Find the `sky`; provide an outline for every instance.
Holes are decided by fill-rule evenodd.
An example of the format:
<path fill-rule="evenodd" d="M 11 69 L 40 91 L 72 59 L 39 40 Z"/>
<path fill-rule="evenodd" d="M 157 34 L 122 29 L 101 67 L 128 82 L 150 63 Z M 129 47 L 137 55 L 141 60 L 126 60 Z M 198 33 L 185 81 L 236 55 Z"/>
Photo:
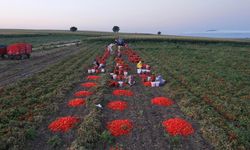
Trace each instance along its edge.
<path fill-rule="evenodd" d="M 71 26 L 75 26 L 80 30 L 110 31 L 114 25 L 120 26 L 121 32 L 144 33 L 155 33 L 159 31 L 166 34 L 175 34 L 189 32 L 201 32 L 214 29 L 214 30 L 241 31 L 250 31 L 250 0 L 0 0 L 0 28 L 17 29 L 57 29 L 68 30 Z"/>

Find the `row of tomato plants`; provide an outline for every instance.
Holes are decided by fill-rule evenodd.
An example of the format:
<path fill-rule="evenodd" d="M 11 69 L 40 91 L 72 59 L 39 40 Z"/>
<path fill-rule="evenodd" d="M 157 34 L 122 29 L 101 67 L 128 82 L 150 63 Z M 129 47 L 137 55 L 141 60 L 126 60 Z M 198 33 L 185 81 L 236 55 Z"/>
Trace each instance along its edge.
<path fill-rule="evenodd" d="M 216 113 L 216 110 L 208 104 L 199 100 L 203 97 L 195 93 L 189 85 L 183 84 L 178 77 L 178 74 L 175 74 L 176 72 L 167 67 L 169 63 L 165 63 L 167 58 L 160 57 L 155 53 L 151 51 L 141 49 L 143 50 L 140 51 L 143 56 L 147 58 L 153 62 L 155 67 L 160 70 L 164 70 L 164 73 L 169 80 L 171 78 L 169 87 L 165 88 L 166 91 L 171 91 L 176 89 L 175 95 L 179 97 L 178 95 L 184 95 L 181 96 L 190 100 L 184 99 L 178 102 L 184 112 L 186 112 L 189 116 L 194 117 L 198 120 L 202 126 L 203 134 L 212 143 L 217 147 L 218 147 L 239 146 L 240 148 L 244 147 L 243 142 L 245 141 L 240 141 L 235 133 L 235 132 L 239 131 L 234 126 L 233 128 L 231 123 L 230 123 L 221 116 L 220 113 Z M 161 67 L 160 64 L 167 64 Z M 211 130 L 213 134 L 211 136 Z M 171 88 L 172 90 L 168 89 Z"/>
<path fill-rule="evenodd" d="M 227 66 L 231 65 L 230 53 L 233 53 L 233 51 L 228 52 L 220 47 L 212 45 L 208 45 L 204 46 L 200 45 L 185 44 L 181 45 L 168 43 L 167 44 L 163 43 L 153 43 L 155 44 L 149 43 L 142 43 L 147 46 L 147 50 L 158 52 L 168 58 L 165 62 L 168 62 L 168 66 L 172 71 L 176 71 L 178 68 L 178 73 L 186 76 L 191 73 L 196 78 L 186 78 L 189 80 L 192 79 L 192 81 L 198 77 L 200 82 L 204 84 L 209 89 L 208 93 L 212 93 L 219 97 L 220 99 L 224 101 L 225 105 L 229 103 L 229 107 L 231 103 L 229 100 L 233 98 L 240 98 L 236 96 L 239 95 L 231 92 L 235 91 L 244 91 L 244 86 L 239 86 L 244 79 L 237 81 L 228 79 L 230 75 L 226 76 L 226 78 L 222 78 L 219 73 L 224 73 L 218 71 L 220 67 L 225 67 L 224 71 L 235 70 L 240 67 L 234 68 Z M 238 103 L 233 102 L 233 105 L 240 106 L 241 103 L 244 103 L 244 100 L 238 99 Z M 244 56 L 241 61 L 232 64 L 239 64 L 245 65 Z M 240 46 L 236 48 L 241 50 L 238 51 L 240 52 L 244 51 L 244 46 L 242 50 Z M 178 60 L 178 63 L 171 63 L 172 60 Z M 242 70 L 240 73 L 242 74 L 247 73 Z M 239 53 L 236 58 L 237 58 L 241 56 Z M 208 79 L 213 81 L 206 82 Z M 188 81 L 181 79 L 185 82 Z M 226 48 L 232 48 L 231 46 Z M 219 57 L 222 55 L 223 53 L 223 57 Z M 201 86 L 199 83 L 197 86 Z M 217 65 L 218 63 L 222 65 Z M 150 46 L 147 44 L 151 44 Z M 236 73 L 239 74 L 239 72 Z M 191 83 L 194 84 L 194 82 Z"/>
<path fill-rule="evenodd" d="M 206 58 L 204 58 L 205 62 L 203 63 L 197 63 L 196 56 L 191 56 L 192 52 L 189 52 L 193 50 L 192 49 L 184 51 L 182 50 L 171 51 L 167 51 L 163 49 L 159 49 L 157 52 L 158 54 L 157 56 L 155 49 L 151 48 L 147 50 L 151 50 L 157 58 L 159 55 L 159 53 L 162 54 L 166 57 L 171 56 L 171 58 L 166 59 L 165 62 L 168 62 L 168 68 L 171 68 L 172 73 L 173 72 L 178 73 L 180 80 L 184 83 L 195 84 L 196 87 L 197 86 L 202 86 L 202 89 L 204 89 L 203 85 L 204 86 L 206 86 L 206 89 L 209 88 L 209 91 L 206 91 L 206 93 L 216 93 L 216 95 L 221 99 L 216 101 L 218 101 L 222 104 L 231 106 L 231 103 L 228 98 L 232 98 L 232 95 L 230 91 L 223 91 L 226 90 L 232 90 L 232 88 L 234 88 L 230 82 L 230 81 L 225 82 L 221 81 L 224 80 L 216 76 L 213 72 L 209 72 L 206 76 L 206 73 L 204 79 L 204 74 L 206 71 L 207 67 L 203 65 L 208 65 Z M 205 51 L 199 51 L 197 55 L 200 57 L 206 54 Z M 191 72 L 194 77 L 190 77 L 185 79 L 183 75 L 188 76 Z M 177 60 L 177 63 L 171 63 L 171 59 L 172 61 L 173 59 Z M 198 80 L 200 83 L 196 84 L 197 83 L 197 77 L 201 77 Z M 232 104 L 237 106 L 240 104 L 238 103 L 237 103 Z M 200 91 L 196 91 L 197 93 L 201 93 Z M 230 89 L 227 88 L 230 87 Z M 206 81 L 209 80 L 211 81 Z M 227 94 L 229 95 L 224 95 Z"/>
<path fill-rule="evenodd" d="M 162 124 L 166 131 L 170 135 L 174 137 L 177 136 L 187 136 L 194 133 L 194 130 L 191 124 L 187 122 L 187 121 L 180 118 L 172 118 L 162 122 Z M 128 119 L 124 119 L 126 120 L 116 120 L 109 122 L 108 121 L 107 127 L 110 133 L 115 137 L 124 135 L 128 134 L 132 131 L 133 127 L 133 121 Z M 128 103 L 124 101 L 111 101 L 107 106 L 108 108 L 113 110 L 114 111 L 126 111 L 124 110 L 128 108 Z M 157 105 L 160 107 L 167 107 L 172 105 L 173 101 L 168 98 L 162 97 L 156 97 L 151 100 L 151 104 L 153 105 Z M 112 95 L 119 96 L 132 96 L 134 95 L 132 91 L 126 90 L 114 90 Z M 135 55 L 135 52 L 132 51 L 131 54 L 127 53 L 129 57 L 133 58 L 137 58 L 131 55 Z M 114 149 L 119 149 L 119 145 L 116 145 Z M 128 59 L 132 62 L 133 62 L 133 59 Z M 135 70 L 135 67 L 131 67 L 134 68 Z M 151 70 L 151 71 L 155 72 L 152 70 Z"/>
<path fill-rule="evenodd" d="M 89 149 L 93 149 L 100 138 L 101 119 L 100 118 L 101 109 L 100 109 L 102 103 L 103 97 L 103 92 L 105 88 L 106 80 L 104 74 L 100 74 L 99 76 L 93 75 L 87 76 L 85 80 L 86 82 L 79 84 L 86 90 L 80 90 L 74 93 L 74 97 L 76 98 L 69 101 L 68 104 L 69 107 L 81 107 L 82 105 L 86 105 L 86 110 L 88 110 L 88 114 L 82 119 L 82 117 L 76 115 L 70 116 L 60 117 L 50 123 L 48 127 L 50 131 L 55 132 L 67 132 L 78 123 L 80 122 L 75 136 L 75 140 L 71 143 L 70 148 L 73 149 L 82 149 L 86 148 Z M 102 57 L 105 62 L 109 55 L 108 51 L 105 51 Z M 82 68 L 84 72 L 87 70 L 86 67 Z M 97 105 L 97 104 L 101 105 L 98 108 Z"/>
<path fill-rule="evenodd" d="M 62 97 L 66 94 L 65 92 L 73 87 L 73 85 L 77 80 L 81 74 L 82 65 L 94 58 L 93 57 L 93 54 L 97 53 L 97 51 L 93 51 L 94 45 L 90 45 L 90 47 L 86 48 L 81 47 L 79 53 L 72 58 L 67 58 L 57 64 L 52 66 L 38 74 L 28 79 L 23 80 L 16 84 L 10 86 L 3 90 L 1 94 L 4 96 L 0 98 L 3 105 L 1 107 L 1 118 L 3 118 L 1 121 L 1 141 L 1 145 L 5 148 L 21 148 L 29 137 L 29 130 L 36 130 L 39 126 L 39 125 L 43 120 L 44 116 L 56 110 L 56 106 Z M 54 101 L 57 99 L 59 101 Z"/>
<path fill-rule="evenodd" d="M 180 74 L 179 71 L 172 71 L 173 75 L 174 73 L 175 75 L 181 83 L 187 87 L 191 92 L 196 93 L 196 94 L 202 96 L 200 97 L 205 97 L 205 99 L 212 99 L 208 97 L 213 97 L 213 101 L 209 101 L 211 106 L 213 106 L 220 114 L 224 115 L 225 118 L 229 120 L 227 121 L 235 121 L 240 114 L 241 116 L 242 114 L 243 113 L 232 111 L 228 111 L 230 110 L 234 110 L 233 108 L 237 107 L 238 104 L 239 106 L 239 102 L 236 106 L 235 102 L 229 102 L 228 100 L 226 101 L 222 99 L 221 99 L 215 95 L 210 93 L 211 91 L 207 89 L 208 87 L 200 80 L 194 80 L 191 78 L 187 78 L 188 74 Z M 214 83 L 214 80 L 208 80 L 205 82 L 209 82 Z M 160 57 L 157 55 L 155 55 L 155 57 Z M 196 77 L 197 78 L 198 78 L 197 74 Z M 176 68 L 178 68 L 177 66 Z M 242 105 L 241 107 L 243 107 Z M 238 116 L 236 116 L 237 114 Z M 191 88 L 192 87 L 194 88 Z M 226 108 L 228 109 L 225 109 Z"/>
<path fill-rule="evenodd" d="M 94 86 L 91 87 L 87 90 L 90 91 L 94 94 L 89 97 L 86 98 L 86 107 L 89 111 L 89 112 L 84 118 L 81 122 L 78 128 L 75 136 L 75 140 L 71 143 L 70 148 L 71 149 L 103 149 L 103 144 L 108 141 L 105 141 L 108 139 L 103 138 L 103 134 L 105 134 L 105 126 L 103 125 L 102 118 L 102 108 L 96 106 L 99 104 L 102 107 L 106 105 L 106 103 L 104 100 L 104 95 L 109 88 L 107 84 L 108 78 L 107 74 L 106 74 L 108 71 L 109 73 L 111 68 L 109 66 L 113 63 L 112 60 L 114 59 L 107 59 L 106 62 L 106 67 L 105 67 L 106 73 L 95 76 L 100 78 L 94 82 Z M 82 84 L 83 85 L 87 83 Z"/>
<path fill-rule="evenodd" d="M 242 101 L 237 101 L 233 100 L 236 98 L 232 97 L 228 97 L 232 94 L 228 93 L 223 93 L 218 89 L 217 88 L 217 93 L 221 93 L 221 95 L 225 95 L 228 99 L 221 99 L 221 96 L 214 95 L 214 94 L 209 92 L 212 90 L 206 88 L 208 87 L 203 83 L 205 82 L 212 82 L 209 84 L 215 83 L 214 80 L 203 81 L 198 78 L 203 76 L 192 75 L 196 77 L 196 80 L 190 79 L 190 73 L 188 74 L 181 74 L 177 71 L 173 71 L 173 73 L 181 82 L 187 88 L 193 93 L 197 94 L 197 96 L 201 97 L 207 104 L 211 106 L 229 122 L 236 127 L 242 129 L 247 128 L 248 112 L 247 105 L 241 102 Z M 160 57 L 156 53 L 155 57 Z M 161 59 L 161 61 L 167 60 L 165 59 Z M 185 78 L 187 79 L 185 83 L 184 81 L 183 83 L 183 79 L 185 82 Z M 181 79 L 178 77 L 182 76 L 182 78 Z M 217 87 L 216 83 L 214 86 Z M 198 72 L 200 71 L 195 71 Z"/>

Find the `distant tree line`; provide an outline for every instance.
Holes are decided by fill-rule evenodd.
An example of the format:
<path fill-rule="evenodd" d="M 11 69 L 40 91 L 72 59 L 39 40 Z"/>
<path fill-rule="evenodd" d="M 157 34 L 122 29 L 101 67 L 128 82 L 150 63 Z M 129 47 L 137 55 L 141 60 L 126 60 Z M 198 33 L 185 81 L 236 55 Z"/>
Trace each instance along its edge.
<path fill-rule="evenodd" d="M 118 26 L 113 26 L 112 30 L 113 30 L 114 33 L 118 33 L 120 31 L 120 27 Z M 72 32 L 76 32 L 77 31 L 77 27 L 73 26 L 71 27 L 70 28 L 71 33 Z M 161 31 L 159 31 L 158 30 L 157 35 L 161 35 Z"/>

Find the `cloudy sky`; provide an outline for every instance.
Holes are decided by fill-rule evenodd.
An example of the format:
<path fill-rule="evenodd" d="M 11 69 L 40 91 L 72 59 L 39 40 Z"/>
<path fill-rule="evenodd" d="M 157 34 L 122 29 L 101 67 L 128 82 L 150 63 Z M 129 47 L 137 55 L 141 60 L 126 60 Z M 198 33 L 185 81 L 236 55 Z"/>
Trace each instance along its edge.
<path fill-rule="evenodd" d="M 250 30 L 250 0 L 0 0 L 0 28 L 39 29 L 63 29 L 67 30 L 72 25 L 76 26 L 81 30 L 87 30 L 110 31 L 114 25 L 118 25 L 121 29 L 122 32 L 138 32 L 155 33 L 159 31 L 166 33 L 174 34 L 188 32 L 199 32 L 213 29 L 222 30 L 232 30 L 243 31 Z"/>

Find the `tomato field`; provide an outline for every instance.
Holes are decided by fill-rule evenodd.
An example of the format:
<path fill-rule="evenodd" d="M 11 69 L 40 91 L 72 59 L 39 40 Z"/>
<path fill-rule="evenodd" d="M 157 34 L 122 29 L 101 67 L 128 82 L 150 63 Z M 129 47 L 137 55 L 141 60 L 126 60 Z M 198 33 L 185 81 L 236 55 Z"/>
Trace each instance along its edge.
<path fill-rule="evenodd" d="M 0 85 L 0 149 L 116 149 L 123 150 L 130 149 L 238 149 L 248 149 L 250 145 L 250 120 L 249 116 L 250 112 L 250 42 L 246 40 L 208 39 L 201 39 L 166 36 L 121 34 L 130 47 L 122 48 L 122 56 L 118 58 L 107 51 L 106 46 L 114 40 L 113 35 L 109 33 L 78 33 L 72 34 L 56 32 L 52 34 L 44 33 L 7 34 L 0 37 L 0 41 L 7 44 L 18 38 L 24 38 L 38 47 L 49 42 L 59 42 L 71 40 L 81 41 L 81 45 L 58 48 L 39 49 L 35 53 L 34 59 L 18 61 L 1 60 Z M 158 87 L 151 87 L 151 82 L 144 82 L 146 77 L 139 75 L 136 69 L 136 63 L 140 60 L 151 66 L 151 73 L 160 74 L 166 79 L 166 85 Z M 116 67 L 117 63 L 122 65 L 128 73 L 135 76 L 135 84 L 131 86 L 119 82 L 125 77 L 121 75 L 114 79 L 110 74 Z M 106 63 L 105 72 L 88 73 L 88 69 L 92 67 L 93 60 L 97 57 L 101 57 Z M 24 77 L 21 67 L 24 63 L 27 66 L 38 66 L 25 70 L 31 73 Z M 38 36 L 37 40 L 31 36 Z"/>

